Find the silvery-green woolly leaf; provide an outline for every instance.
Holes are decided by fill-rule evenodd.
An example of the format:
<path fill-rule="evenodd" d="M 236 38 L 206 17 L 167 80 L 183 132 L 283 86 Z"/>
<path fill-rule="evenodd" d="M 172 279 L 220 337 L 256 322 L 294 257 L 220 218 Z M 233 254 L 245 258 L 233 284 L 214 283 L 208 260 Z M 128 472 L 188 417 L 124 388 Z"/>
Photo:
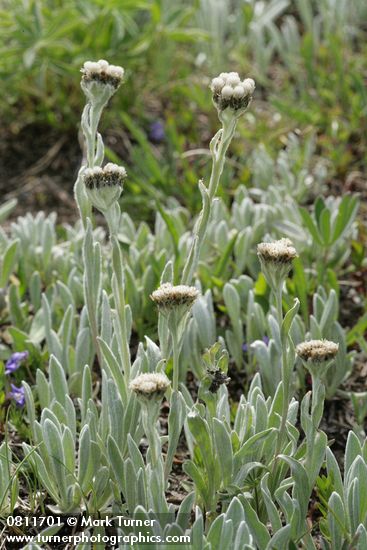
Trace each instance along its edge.
<path fill-rule="evenodd" d="M 143 458 L 138 446 L 133 439 L 129 433 L 128 435 L 128 446 L 130 457 L 131 458 L 134 465 L 135 470 L 137 471 L 140 469 L 144 470 L 145 466 Z"/>
<path fill-rule="evenodd" d="M 65 426 L 62 438 L 62 443 L 65 455 L 65 467 L 68 472 L 74 474 L 75 466 L 75 446 L 73 434 L 68 426 Z"/>
<path fill-rule="evenodd" d="M 282 323 L 281 334 L 281 338 L 284 346 L 286 343 L 289 337 L 289 332 L 291 328 L 294 319 L 299 309 L 300 303 L 298 299 L 297 298 L 294 300 L 294 304 L 292 308 L 286 314 Z"/>
<path fill-rule="evenodd" d="M 312 459 L 310 466 L 307 472 L 309 483 L 312 488 L 320 472 L 322 466 L 325 459 L 325 454 L 327 446 L 327 437 L 325 433 L 321 431 L 318 431 L 315 436 Z"/>
<path fill-rule="evenodd" d="M 270 536 L 267 529 L 263 523 L 259 519 L 255 511 L 251 506 L 247 499 L 241 498 L 244 507 L 244 511 L 247 525 L 251 533 L 257 546 L 258 550 L 266 550 L 268 544 L 270 540 Z"/>
<path fill-rule="evenodd" d="M 169 438 L 164 470 L 165 479 L 167 480 L 172 467 L 173 460 L 177 447 L 179 439 L 186 416 L 186 404 L 181 393 L 176 391 L 171 394 L 170 409 L 168 419 L 168 432 Z"/>
<path fill-rule="evenodd" d="M 365 526 L 361 523 L 358 527 L 356 534 L 357 541 L 356 550 L 364 550 L 367 546 L 367 532 Z"/>
<path fill-rule="evenodd" d="M 302 517 L 306 519 L 309 498 L 310 494 L 310 490 L 307 475 L 305 469 L 300 462 L 298 462 L 295 458 L 283 455 L 279 455 L 279 458 L 289 464 L 292 472 L 292 477 L 294 481 L 294 485 L 293 496 L 299 504 Z"/>
<path fill-rule="evenodd" d="M 16 239 L 8 245 L 5 251 L 2 255 L 1 267 L 0 276 L 0 288 L 4 288 L 7 285 L 10 274 L 13 272 L 15 264 L 17 260 L 17 257 L 19 245 L 20 240 Z"/>
<path fill-rule="evenodd" d="M 127 391 L 125 379 L 120 365 L 116 357 L 107 343 L 102 338 L 98 338 L 101 348 L 102 354 L 105 361 L 104 369 L 108 368 L 107 374 L 114 379 L 120 396 L 124 404 L 127 400 Z"/>
<path fill-rule="evenodd" d="M 83 424 L 87 411 L 88 403 L 92 396 L 92 383 L 91 372 L 89 366 L 85 365 L 83 372 L 82 385 L 81 411 L 82 417 L 82 422 Z"/>
<path fill-rule="evenodd" d="M 290 541 L 291 533 L 291 525 L 285 525 L 277 531 L 267 545 L 266 550 L 278 550 L 287 548 Z"/>
<path fill-rule="evenodd" d="M 329 529 L 330 530 L 331 542 L 333 548 L 342 548 L 345 536 L 348 531 L 348 525 L 346 519 L 345 511 L 342 499 L 337 492 L 333 492 L 328 502 L 328 515 L 327 517 Z"/>
<path fill-rule="evenodd" d="M 25 398 L 27 410 L 28 419 L 32 430 L 36 419 L 35 406 L 33 395 L 30 386 L 26 383 L 28 382 L 23 381 L 22 384 L 25 394 Z"/>
<path fill-rule="evenodd" d="M 326 464 L 327 468 L 328 476 L 332 477 L 333 481 L 333 488 L 343 500 L 344 498 L 344 492 L 343 483 L 341 475 L 339 466 L 335 457 L 330 448 L 326 448 Z"/>
<path fill-rule="evenodd" d="M 211 550 L 219 550 L 223 549 L 228 542 L 232 541 L 233 533 L 233 524 L 231 520 L 226 520 L 225 516 L 226 515 L 222 514 L 217 517 L 211 525 L 207 535 L 207 540 L 211 545 Z"/>
<path fill-rule="evenodd" d="M 274 503 L 274 500 L 270 493 L 268 485 L 269 478 L 270 474 L 266 473 L 262 478 L 260 484 L 261 490 L 265 505 L 268 516 L 272 526 L 272 529 L 274 533 L 278 531 L 282 528 L 282 523 L 280 518 L 279 513 Z"/>
<path fill-rule="evenodd" d="M 236 452 L 233 459 L 234 461 L 234 470 L 237 471 L 242 464 L 247 460 L 247 456 L 252 458 L 256 456 L 256 452 L 261 444 L 263 444 L 266 439 L 270 437 L 276 433 L 276 429 L 270 428 L 254 435 L 247 440 L 245 442 L 237 453 Z"/>
<path fill-rule="evenodd" d="M 79 438 L 78 466 L 78 479 L 79 483 L 83 490 L 83 491 L 88 490 L 88 486 L 92 477 L 93 477 L 94 465 L 92 464 L 91 447 L 90 431 L 89 426 L 85 425 L 82 429 Z"/>
<path fill-rule="evenodd" d="M 107 443 L 107 447 L 109 460 L 116 480 L 120 490 L 125 496 L 126 489 L 125 485 L 124 470 L 124 462 L 117 444 L 114 439 L 110 436 L 108 436 Z M 134 471 L 134 477 L 135 475 L 135 471 L 132 464 L 131 465 Z"/>
<path fill-rule="evenodd" d="M 68 395 L 68 388 L 64 370 L 60 363 L 55 356 L 51 355 L 49 368 L 50 388 L 51 392 L 54 397 L 61 405 L 65 406 L 65 396 Z"/>
<path fill-rule="evenodd" d="M 198 468 L 192 460 L 188 460 L 184 463 L 183 468 L 184 472 L 193 480 L 195 488 L 196 493 L 200 496 L 207 508 L 209 508 L 211 504 L 211 493 L 206 479 L 203 472 Z"/>
<path fill-rule="evenodd" d="M 181 503 L 177 513 L 176 521 L 179 526 L 184 530 L 186 530 L 191 522 L 191 513 L 193 509 L 195 501 L 195 492 L 189 492 L 185 497 Z"/>
<path fill-rule="evenodd" d="M 132 462 L 129 458 L 124 462 L 123 473 L 123 483 L 125 490 L 123 493 L 127 504 L 129 513 L 132 514 L 138 504 L 141 504 L 138 502 L 137 479 L 140 469 L 137 473 Z"/>
<path fill-rule="evenodd" d="M 124 408 L 120 397 L 117 390 L 117 387 L 113 380 L 108 380 L 108 403 L 110 426 L 110 431 L 111 435 L 118 444 L 122 446 L 122 442 L 126 443 L 128 442 L 123 440 L 124 434 Z"/>
<path fill-rule="evenodd" d="M 229 433 L 223 422 L 214 417 L 213 422 L 214 435 L 216 448 L 216 454 L 220 463 L 222 483 L 222 487 L 224 488 L 231 483 L 233 471 L 233 455 L 231 438 Z"/>
<path fill-rule="evenodd" d="M 40 482 L 45 488 L 54 501 L 57 502 L 59 501 L 59 497 L 58 492 L 57 483 L 54 477 L 50 471 L 51 477 L 49 476 L 48 471 L 43 460 L 34 448 L 30 446 L 23 442 L 22 446 L 25 456 L 27 462 L 32 465 L 33 468 L 36 473 L 37 477 Z"/>
<path fill-rule="evenodd" d="M 242 521 L 239 525 L 237 529 L 234 528 L 234 533 L 233 550 L 254 550 L 256 549 L 253 538 L 247 525 L 246 521 Z"/>
<path fill-rule="evenodd" d="M 360 512 L 359 505 L 359 500 L 360 490 L 358 481 L 357 477 L 349 481 L 346 492 L 346 497 L 347 507 L 349 515 L 350 520 L 351 532 L 354 533 L 359 525 Z"/>
<path fill-rule="evenodd" d="M 50 459 L 51 468 L 59 490 L 62 504 L 67 504 L 67 491 L 66 474 L 65 457 L 61 437 L 59 431 L 55 425 L 50 419 L 46 419 L 43 426 L 43 434 L 45 443 Z"/>
<path fill-rule="evenodd" d="M 359 440 L 357 436 L 353 431 L 349 431 L 346 445 L 345 456 L 345 473 L 344 475 L 345 483 L 348 484 L 348 475 L 350 468 L 357 456 L 362 455 L 362 448 Z"/>

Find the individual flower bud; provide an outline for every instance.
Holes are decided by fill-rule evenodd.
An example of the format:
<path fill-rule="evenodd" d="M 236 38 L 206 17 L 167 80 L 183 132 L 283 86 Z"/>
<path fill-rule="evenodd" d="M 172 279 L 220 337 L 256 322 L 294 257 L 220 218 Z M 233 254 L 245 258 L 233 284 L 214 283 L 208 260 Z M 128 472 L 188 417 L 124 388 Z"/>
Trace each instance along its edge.
<path fill-rule="evenodd" d="M 233 90 L 232 86 L 226 85 L 222 88 L 221 95 L 222 99 L 230 100 L 232 97 L 234 89 Z"/>
<path fill-rule="evenodd" d="M 276 292 L 283 283 L 288 275 L 292 265 L 292 260 L 298 256 L 292 242 L 288 238 L 284 238 L 271 243 L 260 243 L 257 247 L 257 252 L 265 278 L 274 292 Z"/>
<path fill-rule="evenodd" d="M 247 95 L 251 95 L 254 93 L 255 87 L 255 82 L 253 79 L 249 78 L 246 78 L 241 84 L 244 88 L 246 96 Z"/>
<path fill-rule="evenodd" d="M 238 99 L 242 98 L 245 94 L 245 89 L 242 85 L 238 85 L 234 88 L 233 93 L 233 97 L 237 99 Z"/>
<path fill-rule="evenodd" d="M 248 106 L 251 100 L 256 85 L 252 79 L 248 78 L 241 82 L 239 75 L 235 72 L 231 72 L 229 73 L 222 73 L 217 77 L 212 80 L 210 87 L 213 93 L 213 101 L 220 113 L 229 107 L 238 116 L 240 116 Z"/>
<path fill-rule="evenodd" d="M 234 87 L 240 83 L 240 78 L 237 72 L 230 72 L 227 78 L 227 84 L 233 87 Z"/>
<path fill-rule="evenodd" d="M 211 84 L 213 91 L 217 92 L 218 93 L 221 91 L 225 84 L 225 80 L 223 78 L 219 77 L 213 79 Z"/>
<path fill-rule="evenodd" d="M 87 168 L 82 175 L 86 191 L 89 198 L 94 207 L 103 212 L 107 211 L 114 202 L 119 199 L 122 191 L 123 183 L 127 176 L 125 168 L 109 162 L 103 169 L 101 167 Z"/>
<path fill-rule="evenodd" d="M 324 339 L 322 340 L 312 340 L 304 342 L 300 344 L 296 347 L 296 352 L 299 357 L 306 363 L 327 363 L 336 357 L 339 349 L 339 344 Z"/>
<path fill-rule="evenodd" d="M 160 311 L 165 314 L 175 311 L 182 313 L 189 311 L 199 295 L 198 291 L 195 287 L 184 285 L 180 285 L 174 286 L 169 283 L 164 283 L 156 290 L 150 296 L 157 306 Z"/>
<path fill-rule="evenodd" d="M 82 74 L 81 86 L 89 101 L 93 103 L 100 103 L 105 104 L 121 84 L 124 74 L 124 70 L 122 67 L 111 65 L 105 60 L 102 59 L 97 62 L 93 62 L 89 61 L 85 62 L 81 70 Z"/>
<path fill-rule="evenodd" d="M 160 401 L 170 385 L 170 382 L 166 375 L 161 373 L 145 373 L 138 376 L 131 381 L 129 386 L 132 391 L 135 392 L 138 397 L 144 401 L 148 401 L 152 400 L 156 401 Z"/>

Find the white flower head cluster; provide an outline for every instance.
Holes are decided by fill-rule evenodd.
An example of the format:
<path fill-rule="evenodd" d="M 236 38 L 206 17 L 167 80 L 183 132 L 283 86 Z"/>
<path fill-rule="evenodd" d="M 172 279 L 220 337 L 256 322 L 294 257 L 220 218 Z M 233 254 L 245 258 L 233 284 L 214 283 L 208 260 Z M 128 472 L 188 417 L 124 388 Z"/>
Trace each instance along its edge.
<path fill-rule="evenodd" d="M 81 71 L 83 75 L 82 78 L 84 82 L 97 81 L 106 84 L 111 84 L 114 88 L 118 88 L 122 81 L 124 74 L 124 68 L 110 64 L 105 60 L 102 59 L 96 62 L 88 61 L 85 62 Z"/>
<path fill-rule="evenodd" d="M 89 199 L 96 208 L 103 212 L 107 210 L 121 195 L 123 183 L 127 176 L 125 168 L 112 163 L 107 163 L 104 168 L 99 167 L 89 168 L 86 169 L 83 174 L 83 180 Z"/>
<path fill-rule="evenodd" d="M 270 262 L 274 263 L 287 264 L 291 263 L 293 259 L 297 257 L 297 252 L 291 240 L 287 238 L 282 238 L 282 239 L 269 243 L 260 243 L 257 247 L 257 252 L 260 259 L 264 262 Z"/>
<path fill-rule="evenodd" d="M 160 399 L 164 394 L 170 385 L 170 382 L 166 375 L 161 373 L 145 373 L 138 376 L 131 381 L 129 386 L 131 390 L 135 392 L 137 396 L 146 399 Z"/>
<path fill-rule="evenodd" d="M 212 80 L 210 87 L 213 93 L 213 100 L 218 109 L 222 111 L 228 107 L 232 108 L 233 110 L 237 111 L 246 109 L 250 102 L 255 88 L 255 83 L 253 79 L 247 78 L 242 81 L 241 80 L 237 72 L 224 73 L 224 72 Z"/>
<path fill-rule="evenodd" d="M 165 312 L 172 311 L 179 308 L 189 310 L 198 297 L 200 292 L 195 287 L 184 285 L 180 285 L 174 286 L 169 283 L 164 283 L 156 290 L 150 296 L 157 306 L 160 311 Z"/>
<path fill-rule="evenodd" d="M 265 277 L 273 292 L 277 292 L 284 283 L 289 273 L 292 266 L 292 260 L 298 256 L 295 248 L 290 240 L 286 238 L 283 238 L 274 242 L 264 242 L 257 245 L 257 254 L 260 261 L 262 270 Z"/>
<path fill-rule="evenodd" d="M 83 175 L 85 184 L 88 189 L 100 188 L 106 186 L 110 187 L 117 186 L 122 186 L 123 182 L 127 176 L 125 168 L 121 166 L 117 165 L 113 163 L 107 163 L 104 168 L 99 167 L 89 168 L 86 169 Z"/>
<path fill-rule="evenodd" d="M 312 340 L 304 342 L 300 344 L 296 347 L 296 353 L 301 359 L 307 363 L 323 363 L 328 362 L 335 358 L 338 352 L 339 348 L 339 344 L 325 339 L 321 340 Z"/>

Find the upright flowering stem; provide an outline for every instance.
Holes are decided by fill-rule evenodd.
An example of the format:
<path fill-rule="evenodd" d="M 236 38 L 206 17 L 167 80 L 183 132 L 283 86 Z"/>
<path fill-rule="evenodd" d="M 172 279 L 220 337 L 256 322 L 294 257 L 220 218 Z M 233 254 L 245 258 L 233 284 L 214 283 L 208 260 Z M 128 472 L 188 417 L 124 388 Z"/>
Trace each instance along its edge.
<path fill-rule="evenodd" d="M 151 298 L 157 306 L 160 314 L 166 317 L 167 325 L 171 340 L 172 346 L 173 378 L 173 390 L 170 396 L 170 411 L 168 419 L 169 440 L 164 470 L 165 483 L 168 483 L 168 477 L 172 467 L 173 460 L 186 414 L 186 406 L 182 395 L 179 389 L 180 361 L 180 352 L 187 322 L 190 311 L 199 294 L 198 290 L 194 287 L 190 287 L 186 285 L 180 285 L 174 286 L 169 283 L 164 283 L 157 290 L 152 293 Z"/>
<path fill-rule="evenodd" d="M 125 283 L 124 272 L 120 247 L 117 239 L 113 235 L 112 239 L 112 262 L 113 272 L 112 287 L 116 304 L 117 316 L 117 323 L 119 331 L 119 339 L 118 337 L 120 353 L 122 358 L 124 375 L 127 388 L 130 381 L 131 361 L 129 345 L 129 338 L 126 319 L 125 288 Z"/>
<path fill-rule="evenodd" d="M 242 83 L 237 73 L 222 73 L 219 77 L 212 80 L 211 87 L 213 94 L 213 101 L 217 108 L 222 127 L 216 134 L 210 144 L 210 148 L 212 156 L 212 169 L 208 187 L 206 188 L 203 183 L 199 181 L 199 186 L 202 196 L 203 206 L 195 227 L 190 250 L 183 271 L 181 280 L 182 284 L 190 284 L 198 264 L 201 249 L 205 236 L 210 218 L 212 207 L 218 188 L 219 183 L 223 170 L 227 151 L 234 135 L 238 119 L 244 113 L 250 102 L 256 85 L 252 79 L 245 79 Z"/>
<path fill-rule="evenodd" d="M 157 425 L 160 409 L 160 405 L 164 393 L 168 390 L 170 383 L 168 379 L 164 374 L 156 373 L 144 373 L 132 380 L 129 386 L 132 391 L 137 395 L 142 407 L 142 421 L 144 432 L 148 440 L 149 447 L 150 461 L 152 468 L 156 468 L 160 465 L 161 466 L 159 471 L 163 471 L 163 463 L 161 451 L 161 442 L 159 433 L 157 429 Z M 162 490 L 164 485 L 162 478 Z"/>
<path fill-rule="evenodd" d="M 264 275 L 274 296 L 282 350 L 281 366 L 282 386 L 282 408 L 281 423 L 279 428 L 275 456 L 276 457 L 280 452 L 286 439 L 287 433 L 286 425 L 290 398 L 290 390 L 293 365 L 293 354 L 289 353 L 294 349 L 289 334 L 291 323 L 285 328 L 284 323 L 282 304 L 282 296 L 284 284 L 292 265 L 292 260 L 298 255 L 292 243 L 289 239 L 281 239 L 272 243 L 260 243 L 257 248 L 258 255 Z M 299 307 L 299 301 L 295 305 L 290 311 L 288 315 L 292 321 Z M 276 464 L 275 460 L 274 469 Z"/>
<path fill-rule="evenodd" d="M 87 166 L 83 166 L 79 172 L 74 188 L 74 192 L 84 229 L 83 258 L 85 267 L 84 282 L 84 291 L 91 331 L 99 363 L 102 364 L 102 356 L 99 340 L 100 306 L 102 287 L 102 257 L 99 243 L 94 242 L 91 219 L 92 207 L 96 208 L 104 214 L 109 225 L 110 235 L 116 235 L 120 217 L 120 210 L 117 201 L 121 194 L 123 181 L 126 177 L 126 172 L 124 168 L 111 163 L 101 167 L 104 157 L 104 147 L 102 138 L 98 132 L 98 125 L 105 106 L 121 84 L 124 73 L 123 68 L 108 64 L 104 59 L 97 62 L 87 61 L 81 70 L 82 74 L 81 87 L 87 99 L 87 103 L 83 111 L 81 124 L 86 143 L 87 155 Z M 125 305 L 114 292 L 119 311 L 122 309 L 125 317 Z M 125 360 L 125 368 L 129 378 L 129 362 Z M 121 281 L 115 269 L 115 280 Z"/>
<path fill-rule="evenodd" d="M 323 414 L 325 395 L 325 386 L 323 382 L 323 378 L 338 352 L 339 347 L 336 343 L 325 340 L 311 340 L 298 345 L 296 349 L 296 354 L 301 358 L 304 365 L 311 375 L 312 380 L 311 409 L 309 414 L 309 394 L 306 394 L 302 402 L 301 413 L 301 424 L 306 436 L 306 451 L 305 466 L 307 471 L 312 471 L 312 467 L 316 437 Z"/>
<path fill-rule="evenodd" d="M 151 298 L 157 306 L 160 314 L 164 315 L 167 319 L 167 325 L 171 337 L 172 345 L 173 373 L 173 390 L 177 392 L 179 384 L 179 356 L 188 316 L 192 306 L 196 300 L 199 294 L 198 290 L 194 287 L 190 287 L 186 285 L 180 285 L 174 286 L 169 283 L 165 283 L 152 293 Z"/>
<path fill-rule="evenodd" d="M 179 387 L 179 357 L 180 353 L 179 346 L 177 326 L 173 326 L 171 331 L 172 337 L 172 347 L 173 369 L 173 383 L 172 385 L 173 391 L 178 391 Z"/>

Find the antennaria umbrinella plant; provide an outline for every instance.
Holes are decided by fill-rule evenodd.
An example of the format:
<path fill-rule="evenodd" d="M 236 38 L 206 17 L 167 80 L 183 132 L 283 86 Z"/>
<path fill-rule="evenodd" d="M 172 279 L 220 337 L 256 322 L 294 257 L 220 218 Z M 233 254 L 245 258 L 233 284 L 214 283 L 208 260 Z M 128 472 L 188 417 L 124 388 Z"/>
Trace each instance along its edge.
<path fill-rule="evenodd" d="M 367 536 L 365 495 L 366 443 L 350 432 L 344 474 L 339 469 L 322 424 L 325 399 L 333 397 L 353 366 L 353 356 L 347 349 L 346 336 L 338 321 L 337 290 L 327 287 L 329 263 L 342 263 L 347 254 L 341 250 L 352 231 L 358 203 L 356 198 L 316 202 L 314 218 L 296 203 L 304 194 L 305 167 L 296 179 L 279 180 L 278 170 L 292 163 L 285 150 L 275 162 L 260 148 L 251 163 L 261 167 L 253 180 L 258 188 L 238 187 L 230 207 L 217 197 L 227 152 L 254 94 L 255 84 L 251 77 L 241 80 L 236 72 L 222 73 L 209 85 L 222 127 L 210 141 L 211 171 L 208 182 L 198 181 L 203 205 L 194 224 L 180 208 L 159 207 L 154 230 L 130 216 L 119 201 L 129 186 L 128 169 L 105 160 L 104 142 L 98 129 L 103 110 L 122 84 L 124 70 L 102 60 L 83 64 L 81 85 L 87 100 L 81 123 L 86 149 L 86 164 L 81 167 L 74 187 L 81 222 L 66 229 L 66 240 L 58 242 L 54 216 L 27 216 L 13 224 L 11 237 L 0 235 L 2 252 L 1 285 L 7 287 L 12 338 L 29 353 L 37 367 L 34 378 L 17 389 L 26 404 L 30 438 L 22 443 L 24 463 L 17 468 L 7 441 L 0 446 L 0 507 L 3 513 L 13 512 L 18 493 L 17 471 L 21 469 L 40 487 L 36 500 L 53 513 L 109 513 L 153 515 L 157 520 L 154 532 L 164 537 L 171 533 L 191 535 L 191 547 L 248 549 L 317 548 L 309 514 L 311 496 L 317 486 L 325 507 L 320 525 L 324 548 L 342 548 L 349 544 L 362 549 Z M 311 316 L 301 283 L 306 277 L 302 262 L 308 266 L 307 275 L 316 279 Z M 173 499 L 178 464 L 182 464 L 179 504 Z M 232 398 L 232 377 L 243 372 L 237 401 Z M 306 393 L 301 360 L 311 376 L 311 390 Z M 17 265 L 21 265 L 21 289 L 10 276 Z M 273 178 L 278 186 L 265 185 L 262 174 Z M 26 280 L 30 303 L 23 302 Z M 320 168 L 318 179 L 320 185 L 325 175 Z M 294 150 L 299 150 L 294 137 L 290 137 Z"/>

